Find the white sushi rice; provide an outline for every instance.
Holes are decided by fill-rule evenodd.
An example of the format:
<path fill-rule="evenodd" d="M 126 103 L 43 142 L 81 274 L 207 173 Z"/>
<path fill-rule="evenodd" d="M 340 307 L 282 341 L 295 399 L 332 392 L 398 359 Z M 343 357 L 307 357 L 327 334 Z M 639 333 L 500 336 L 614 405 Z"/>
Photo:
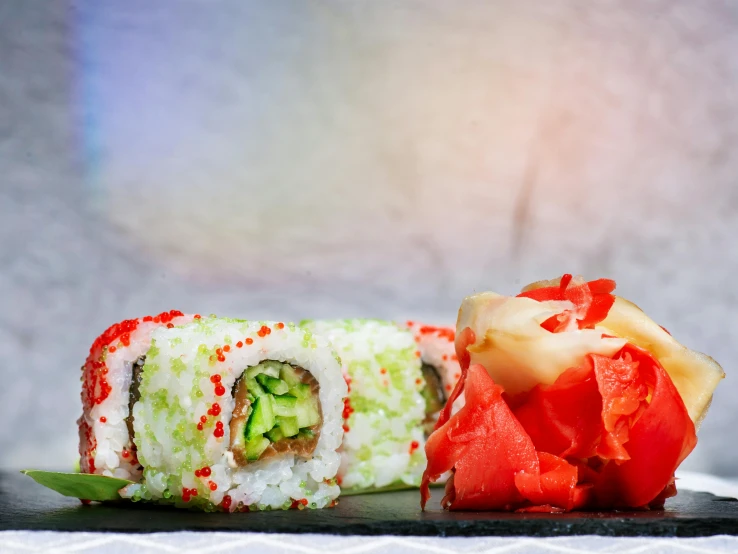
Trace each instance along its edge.
<path fill-rule="evenodd" d="M 341 358 L 343 373 L 349 381 L 349 405 L 354 411 L 346 418 L 340 475 L 342 487 L 354 489 L 378 488 L 399 483 L 418 486 L 426 463 L 422 422 L 425 416 L 425 402 L 420 392 L 425 385 L 422 375 L 419 355 L 411 332 L 393 323 L 375 320 L 335 320 L 331 321 L 307 321 L 300 323 L 303 327 L 328 338 Z"/>
<path fill-rule="evenodd" d="M 335 480 L 340 464 L 339 449 L 343 435 L 341 414 L 347 390 L 338 359 L 327 340 L 295 325 L 210 318 L 203 318 L 183 327 L 156 330 L 147 357 L 140 389 L 142 397 L 134 407 L 135 440 L 139 450 L 139 459 L 145 468 L 143 482 L 123 489 L 122 495 L 137 500 L 156 500 L 214 510 L 221 506 L 225 495 L 231 498 L 229 510 L 289 508 L 296 500 L 307 507 L 320 508 L 330 505 L 341 491 Z M 244 467 L 237 467 L 229 450 L 230 440 L 229 424 L 235 405 L 231 390 L 244 370 L 266 360 L 285 362 L 308 370 L 318 382 L 323 421 L 318 442 L 310 460 L 289 454 L 252 463 Z M 218 374 L 227 393 L 219 396 L 210 377 Z M 186 505 L 182 500 L 183 488 L 198 490 L 196 495 Z M 212 471 L 208 477 L 197 477 L 193 471 L 206 466 Z M 224 436 L 218 438 L 214 432 L 218 421 L 223 423 Z M 214 403 L 219 403 L 219 415 L 207 415 Z M 196 428 L 203 415 L 207 418 L 202 431 Z M 264 325 L 270 330 L 264 335 Z"/>
<path fill-rule="evenodd" d="M 83 413 L 78 422 L 80 429 L 80 442 L 81 468 L 84 473 L 94 468 L 94 473 L 136 481 L 141 478 L 141 470 L 135 455 L 135 450 L 129 439 L 129 432 L 125 420 L 129 415 L 129 393 L 132 381 L 133 365 L 150 348 L 152 332 L 166 324 L 181 325 L 191 322 L 193 315 L 184 315 L 166 319 L 166 322 L 145 321 L 142 317 L 137 320 L 137 327 L 130 334 L 129 346 L 125 345 L 119 337 L 106 344 L 97 345 L 90 354 L 91 359 L 105 365 L 99 370 L 104 371 L 107 382 L 111 388 L 109 394 L 101 402 L 83 406 Z M 93 464 L 88 463 L 91 457 Z"/>

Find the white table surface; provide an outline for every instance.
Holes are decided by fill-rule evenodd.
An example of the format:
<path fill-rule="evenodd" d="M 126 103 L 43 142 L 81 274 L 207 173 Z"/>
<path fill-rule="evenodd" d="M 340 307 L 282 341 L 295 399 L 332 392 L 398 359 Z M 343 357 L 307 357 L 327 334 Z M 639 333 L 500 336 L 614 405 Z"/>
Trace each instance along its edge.
<path fill-rule="evenodd" d="M 84 553 L 104 551 L 117 554 L 148 553 L 198 554 L 205 553 L 261 553 L 272 554 L 292 552 L 310 554 L 343 553 L 368 554 L 382 552 L 447 554 L 452 553 L 519 554 L 531 552 L 547 552 L 559 554 L 589 553 L 646 554 L 668 552 L 721 553 L 738 551 L 738 537 L 718 536 L 699 538 L 622 538 L 587 536 L 544 538 L 508 537 L 447 538 L 376 536 L 339 536 L 307 534 L 295 535 L 250 533 L 189 532 L 138 534 L 108 533 L 85 533 L 22 531 L 0 531 L 0 554 L 40 552 L 58 554 Z M 738 480 L 725 480 L 713 476 L 681 471 L 678 484 L 682 490 L 694 490 L 710 492 L 717 495 L 738 497 Z"/>

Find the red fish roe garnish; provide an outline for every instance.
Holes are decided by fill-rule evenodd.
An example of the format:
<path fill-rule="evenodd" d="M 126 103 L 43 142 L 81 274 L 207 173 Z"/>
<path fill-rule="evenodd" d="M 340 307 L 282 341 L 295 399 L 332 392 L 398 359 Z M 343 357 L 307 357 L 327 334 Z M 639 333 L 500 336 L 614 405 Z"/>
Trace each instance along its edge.
<path fill-rule="evenodd" d="M 200 469 L 196 469 L 195 471 L 194 469 L 194 475 L 199 478 L 200 476 L 201 478 L 202 473 Z"/>
<path fill-rule="evenodd" d="M 452 343 L 455 339 L 455 333 L 453 329 L 449 328 L 425 325 L 419 328 L 419 333 L 424 335 L 427 334 L 431 334 L 435 333 L 438 336 L 446 339 Z"/>
<path fill-rule="evenodd" d="M 243 342 L 242 341 L 238 341 L 236 344 L 237 349 L 238 348 L 242 348 L 243 344 Z"/>
<path fill-rule="evenodd" d="M 418 385 L 421 385 L 422 383 L 423 382 L 421 378 L 417 378 L 415 382 L 417 386 Z"/>
<path fill-rule="evenodd" d="M 224 362 L 226 358 L 225 357 L 223 354 L 219 354 L 217 357 L 217 360 L 220 362 Z"/>
<path fill-rule="evenodd" d="M 420 351 L 415 351 L 415 356 L 419 358 L 421 355 Z"/>
<path fill-rule="evenodd" d="M 201 319 L 201 315 L 200 314 L 196 314 L 192 317 L 194 317 L 194 319 Z"/>
<path fill-rule="evenodd" d="M 105 377 L 107 368 L 102 360 L 103 349 L 118 339 L 124 342 L 121 337 L 125 336 L 130 342 L 130 334 L 138 327 L 138 320 L 125 320 L 110 327 L 96 339 L 90 349 L 89 355 L 83 369 L 83 403 L 86 410 L 90 409 L 93 405 L 102 403 L 109 395 L 112 389 Z"/>
<path fill-rule="evenodd" d="M 230 495 L 224 495 L 221 504 L 224 509 L 227 510 L 230 508 L 232 501 Z"/>
<path fill-rule="evenodd" d="M 124 449 L 121 454 L 123 458 L 128 458 L 130 455 L 129 451 L 126 449 Z"/>
<path fill-rule="evenodd" d="M 453 388 L 450 384 L 447 384 L 445 387 L 447 391 L 451 392 Z"/>
<path fill-rule="evenodd" d="M 342 427 L 344 431 L 344 432 L 348 433 L 350 431 L 350 427 L 348 425 L 344 424 Z"/>
<path fill-rule="evenodd" d="M 224 430 L 221 428 L 216 428 L 213 432 L 213 436 L 215 436 L 217 438 L 222 438 L 224 435 Z"/>
<path fill-rule="evenodd" d="M 214 416 L 220 415 L 221 409 L 218 403 L 213 403 L 213 404 L 209 410 L 208 409 L 208 414 Z"/>
<path fill-rule="evenodd" d="M 419 448 L 419 444 L 418 441 L 412 441 L 409 448 L 409 453 L 412 454 L 413 454 L 413 452 Z"/>
<path fill-rule="evenodd" d="M 198 494 L 198 492 L 196 488 L 192 488 L 191 490 L 190 488 L 190 493 L 192 497 L 196 497 Z"/>
<path fill-rule="evenodd" d="M 253 343 L 253 339 L 251 338 L 246 338 L 245 340 L 245 344 L 248 345 L 254 344 Z"/>
<path fill-rule="evenodd" d="M 304 498 L 300 500 L 300 503 L 304 506 L 306 506 L 308 504 L 308 500 L 305 498 Z"/>
<path fill-rule="evenodd" d="M 222 396 L 225 394 L 226 390 L 222 385 L 218 384 L 215 388 L 215 391 L 214 391 L 217 396 Z"/>
<path fill-rule="evenodd" d="M 348 419 L 350 416 L 355 410 L 351 407 L 350 401 L 349 397 L 344 400 L 344 407 L 343 411 L 342 416 L 344 420 Z"/>
<path fill-rule="evenodd" d="M 210 377 L 210 381 L 213 383 L 215 383 L 220 382 L 222 378 L 221 377 L 219 374 L 215 374 Z"/>
<path fill-rule="evenodd" d="M 290 509 L 296 509 L 300 504 L 298 500 L 293 500 L 293 501 L 290 506 Z"/>
<path fill-rule="evenodd" d="M 231 349 L 230 345 L 227 344 L 223 346 L 223 351 L 225 352 L 229 352 Z"/>
<path fill-rule="evenodd" d="M 190 490 L 186 488 L 183 488 L 182 491 L 182 498 L 183 502 L 189 502 L 190 500 Z"/>
<path fill-rule="evenodd" d="M 204 426 L 202 422 L 199 422 L 197 425 L 197 427 L 198 431 L 202 431 L 204 428 Z"/>
<path fill-rule="evenodd" d="M 204 466 L 200 471 L 202 476 L 207 477 L 209 477 L 211 474 L 211 468 L 208 466 Z"/>
<path fill-rule="evenodd" d="M 386 374 L 387 373 L 387 369 L 383 367 L 383 368 L 380 369 L 380 373 L 382 374 Z"/>
<path fill-rule="evenodd" d="M 110 352 L 111 354 L 113 353 L 117 350 L 116 347 L 117 346 L 112 345 L 110 347 L 109 345 L 108 352 Z"/>
<path fill-rule="evenodd" d="M 149 315 L 150 316 L 145 316 L 142 320 L 145 322 L 151 322 L 153 321 L 153 317 Z"/>
<path fill-rule="evenodd" d="M 217 490 L 218 487 L 216 483 L 212 481 L 209 481 L 208 486 L 211 491 L 213 491 Z"/>
<path fill-rule="evenodd" d="M 284 323 L 280 322 L 278 322 L 275 326 L 276 328 L 280 330 L 284 328 L 285 327 Z"/>
<path fill-rule="evenodd" d="M 99 419 L 100 422 L 102 423 L 106 423 L 107 419 L 105 416 L 101 416 Z"/>
<path fill-rule="evenodd" d="M 170 323 L 167 323 L 166 327 L 171 329 L 172 328 L 174 327 L 174 324 Z"/>
<path fill-rule="evenodd" d="M 205 423 L 206 423 L 207 419 L 207 416 L 204 415 L 200 417 L 200 422 Z"/>

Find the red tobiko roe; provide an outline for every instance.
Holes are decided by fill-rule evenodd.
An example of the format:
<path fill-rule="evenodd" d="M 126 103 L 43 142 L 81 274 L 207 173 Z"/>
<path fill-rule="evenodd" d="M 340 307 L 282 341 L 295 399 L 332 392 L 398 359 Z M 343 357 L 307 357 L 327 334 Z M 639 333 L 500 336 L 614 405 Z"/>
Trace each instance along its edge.
<path fill-rule="evenodd" d="M 428 485 L 446 471 L 454 471 L 447 483 L 443 506 L 452 510 L 489 510 L 555 512 L 577 509 L 658 508 L 675 493 L 674 471 L 696 445 L 695 429 L 682 400 L 666 371 L 650 353 L 629 343 L 613 356 L 587 355 L 581 366 L 567 369 L 551 386 L 540 386 L 510 399 L 481 365 L 471 366 L 467 347 L 475 342 L 474 332 L 464 328 L 456 345 L 462 374 L 425 446 L 428 460 L 421 487 L 421 505 L 423 509 L 430 495 Z M 569 287 L 571 276 L 563 276 L 560 287 L 547 287 L 522 294 L 540 301 L 568 299 L 575 304 L 580 328 L 591 327 L 605 318 L 612 304 L 613 281 L 601 280 Z M 562 332 L 570 313 L 542 323 L 550 332 Z M 451 417 L 453 401 L 464 391 L 465 406 Z"/>

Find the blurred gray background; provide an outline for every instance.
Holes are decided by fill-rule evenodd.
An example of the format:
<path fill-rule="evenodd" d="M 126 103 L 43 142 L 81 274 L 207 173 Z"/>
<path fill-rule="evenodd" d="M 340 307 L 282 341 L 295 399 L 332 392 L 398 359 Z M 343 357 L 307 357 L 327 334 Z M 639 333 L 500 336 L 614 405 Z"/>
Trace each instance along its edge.
<path fill-rule="evenodd" d="M 453 322 L 461 297 L 479 289 L 513 293 L 527 282 L 568 272 L 616 278 L 619 293 L 635 301 L 686 344 L 715 357 L 727 370 L 694 452 L 684 468 L 738 476 L 736 275 L 738 267 L 738 2 L 564 0 L 451 2 L 443 1 L 129 1 L 5 0 L 0 1 L 0 375 L 0 465 L 67 468 L 76 460 L 76 418 L 79 413 L 79 369 L 95 336 L 114 321 L 169 309 L 237 316 L 288 319 L 331 316 L 363 316 Z"/>

